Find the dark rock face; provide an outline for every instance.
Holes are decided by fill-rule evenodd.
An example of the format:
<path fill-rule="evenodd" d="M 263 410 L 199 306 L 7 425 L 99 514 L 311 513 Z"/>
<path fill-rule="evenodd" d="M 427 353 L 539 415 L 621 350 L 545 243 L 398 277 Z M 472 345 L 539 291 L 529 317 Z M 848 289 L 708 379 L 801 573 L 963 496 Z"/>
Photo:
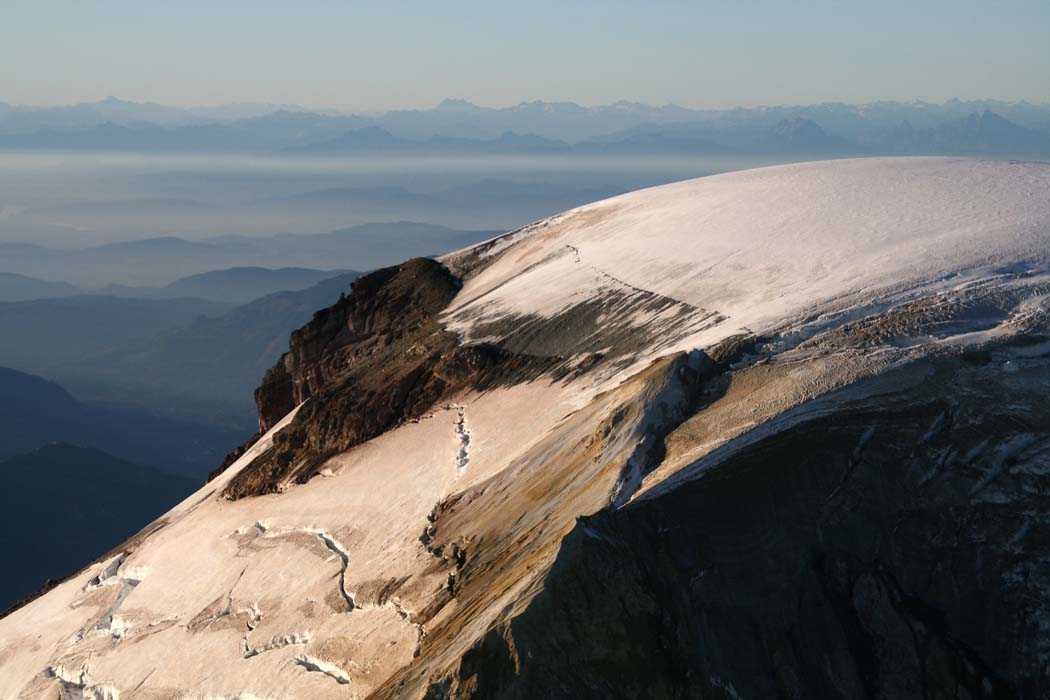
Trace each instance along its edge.
<path fill-rule="evenodd" d="M 352 284 L 352 292 L 330 307 L 318 311 L 309 323 L 291 334 L 289 351 L 267 372 L 256 394 L 261 430 L 265 432 L 296 406 L 317 393 L 355 361 L 397 343 L 429 321 L 446 306 L 460 287 L 460 282 L 439 263 L 423 258 L 410 260 L 399 266 L 385 268 L 361 277 Z"/>
<path fill-rule="evenodd" d="M 350 295 L 341 297 L 337 303 L 316 313 L 312 321 L 291 335 L 289 352 L 266 374 L 256 394 L 261 432 L 268 430 L 296 406 L 312 397 L 289 426 L 275 437 L 274 446 L 238 474 L 224 490 L 226 496 L 232 498 L 275 491 L 286 478 L 308 479 L 323 459 L 384 432 L 400 422 L 420 415 L 432 406 L 470 362 L 465 357 L 453 356 L 455 338 L 440 328 L 435 318 L 459 290 L 460 283 L 443 265 L 428 259 L 413 259 L 401 265 L 376 271 L 355 281 Z"/>
<path fill-rule="evenodd" d="M 900 370 L 879 378 L 881 389 L 841 404 L 838 410 L 783 429 L 740 450 L 698 478 L 616 510 L 611 508 L 580 520 L 565 541 L 541 592 L 521 614 L 497 626 L 463 657 L 455 674 L 432 682 L 432 697 L 481 698 L 1044 698 L 1050 688 L 1050 644 L 1044 631 L 1050 619 L 1050 534 L 1046 493 L 1050 492 L 1050 413 L 1046 400 L 1050 368 L 1038 361 L 1004 372 L 1004 347 L 977 354 L 919 360 L 921 383 L 900 380 Z"/>

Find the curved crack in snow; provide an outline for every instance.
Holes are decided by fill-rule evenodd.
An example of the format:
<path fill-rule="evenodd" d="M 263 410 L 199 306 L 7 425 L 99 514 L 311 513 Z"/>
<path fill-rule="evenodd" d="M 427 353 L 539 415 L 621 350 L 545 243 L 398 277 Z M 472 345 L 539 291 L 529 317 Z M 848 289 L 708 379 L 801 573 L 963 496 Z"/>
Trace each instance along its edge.
<path fill-rule="evenodd" d="M 358 607 L 353 594 L 347 591 L 345 579 L 349 561 L 348 552 L 344 546 L 324 530 L 313 528 L 294 528 L 286 530 L 273 530 L 263 522 L 257 522 L 255 525 L 260 537 L 271 538 L 277 538 L 301 533 L 313 535 L 318 538 L 327 549 L 337 556 L 341 563 L 339 578 L 339 591 L 348 607 L 348 611 L 352 611 Z"/>
<path fill-rule="evenodd" d="M 316 528 L 294 528 L 283 530 L 275 530 L 259 520 L 255 525 L 260 537 L 275 538 L 301 533 L 314 535 L 332 552 L 339 558 L 341 565 L 339 580 L 339 591 L 348 606 L 348 612 L 389 608 L 395 611 L 401 620 L 415 627 L 417 639 L 415 654 L 418 654 L 426 634 L 426 629 L 422 624 L 413 622 L 411 614 L 397 599 L 388 599 L 380 605 L 371 605 L 357 602 L 355 594 L 346 589 L 346 574 L 349 562 L 349 556 L 346 547 L 324 530 Z M 243 639 L 245 659 L 276 647 L 272 646 L 257 650 L 249 648 L 247 637 L 262 616 L 255 605 L 249 610 L 248 629 Z M 288 642 L 279 646 L 308 642 L 307 633 L 289 635 L 280 639 L 301 638 L 301 642 Z M 227 609 L 232 608 L 232 587 L 227 602 Z M 461 424 L 464 410 L 460 407 Z M 469 444 L 469 433 L 465 441 Z"/>
<path fill-rule="evenodd" d="M 280 530 L 272 528 L 260 520 L 254 524 L 259 537 L 276 538 L 298 534 L 309 534 L 318 538 L 328 550 L 337 556 L 340 562 L 339 591 L 348 607 L 348 612 L 388 608 L 393 610 L 401 620 L 413 626 L 416 632 L 416 647 L 414 655 L 418 655 L 426 635 L 426 629 L 422 624 L 413 622 L 411 612 L 404 608 L 398 599 L 388 599 L 380 605 L 371 605 L 357 602 L 355 594 L 346 589 L 346 574 L 349 562 L 348 550 L 340 542 L 324 530 L 316 528 L 293 528 Z M 296 633 L 275 638 L 261 647 L 251 648 L 248 643 L 248 636 L 262 615 L 254 605 L 248 611 L 248 629 L 243 638 L 243 658 L 250 658 L 268 650 L 295 644 L 305 644 L 310 640 L 307 633 Z M 232 607 L 232 587 L 228 596 L 227 608 L 220 616 L 227 614 Z M 460 421 L 458 425 L 463 425 L 463 408 L 458 406 L 460 413 Z M 467 433 L 463 448 L 464 452 L 469 442 L 469 433 Z"/>

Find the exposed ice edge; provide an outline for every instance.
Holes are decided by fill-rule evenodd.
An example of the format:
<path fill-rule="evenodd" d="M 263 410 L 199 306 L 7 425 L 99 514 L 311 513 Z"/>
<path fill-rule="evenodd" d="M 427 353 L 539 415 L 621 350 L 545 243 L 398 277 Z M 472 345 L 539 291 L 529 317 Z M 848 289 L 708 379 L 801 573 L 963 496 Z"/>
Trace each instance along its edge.
<path fill-rule="evenodd" d="M 101 571 L 83 586 L 82 591 L 86 592 L 108 587 L 121 586 L 113 600 L 103 613 L 79 629 L 73 638 L 74 643 L 94 634 L 109 634 L 115 642 L 123 641 L 131 628 L 129 624 L 117 617 L 117 614 L 128 597 L 141 582 L 146 572 L 145 567 L 129 568 L 125 574 L 122 570 L 133 552 L 125 551 L 119 553 L 106 562 Z"/>
<path fill-rule="evenodd" d="M 875 374 L 905 365 L 918 354 L 931 355 L 953 347 L 977 347 L 1027 332 L 1029 322 L 1050 307 L 1050 292 L 1040 291 L 1050 288 L 1050 263 L 1025 260 L 1009 266 L 982 265 L 919 283 L 914 286 L 884 290 L 852 305 L 837 305 L 842 299 L 824 302 L 825 311 L 806 317 L 783 320 L 768 338 L 757 356 L 731 367 L 734 371 L 761 359 L 766 360 L 797 350 L 808 340 L 852 322 L 874 318 L 924 299 L 937 299 L 939 303 L 949 303 L 976 291 L 992 295 L 1031 290 L 1030 294 L 1005 311 L 991 327 L 983 327 L 984 318 L 969 327 L 963 324 L 957 332 L 937 337 L 918 337 L 910 352 L 900 354 Z M 704 473 L 744 447 L 767 436 L 821 415 L 823 402 L 848 395 L 852 385 L 846 385 L 779 414 L 718 445 L 711 451 L 638 498 L 645 499 L 664 492 L 683 482 L 702 477 Z M 1047 353 L 1050 349 L 1049 341 L 1010 350 L 1002 368 L 1004 372 L 1014 372 L 1032 356 Z M 621 496 L 624 491 L 638 490 L 645 474 L 631 461 L 615 488 L 614 507 L 620 507 L 630 500 Z M 1002 473 L 995 470 L 974 488 L 973 498 Z M 894 350 L 899 346 L 886 345 L 868 350 L 871 355 Z M 1011 449 L 1019 453 L 1037 441 L 1033 438 L 1022 444 L 1012 445 Z M 927 435 L 936 429 L 936 420 Z"/>
<path fill-rule="evenodd" d="M 1050 295 L 1031 295 L 1022 301 L 1015 309 L 1006 313 L 996 326 L 980 331 L 966 331 L 927 341 L 915 346 L 912 352 L 903 352 L 895 356 L 866 382 L 854 382 L 813 397 L 776 415 L 717 445 L 713 449 L 659 483 L 637 495 L 637 500 L 649 500 L 674 489 L 685 483 L 701 478 L 740 451 L 772 435 L 835 412 L 843 403 L 882 389 L 873 381 L 907 365 L 921 352 L 928 355 L 950 346 L 966 346 L 977 347 L 987 342 L 1025 332 L 1024 321 L 1033 314 L 1032 304 L 1048 304 Z M 881 304 L 869 313 L 859 313 L 857 309 L 852 309 L 837 318 L 837 322 L 827 322 L 822 318 L 804 325 L 781 347 L 776 348 L 769 356 L 779 355 L 799 347 L 801 342 L 833 327 L 843 325 L 846 321 L 866 318 L 893 309 L 906 301 Z M 1000 449 L 994 466 L 973 489 L 969 497 L 975 498 L 1005 471 L 1009 458 L 1042 441 L 1037 435 L 1019 435 Z M 1050 273 L 1041 269 L 1020 280 L 1007 277 L 977 282 L 1006 283 L 1005 287 L 1020 282 L 1036 285 L 1050 283 Z M 944 453 L 923 481 L 932 477 L 948 458 L 960 457 L 965 462 L 973 461 L 988 443 L 982 443 L 968 454 L 959 456 L 950 450 Z M 1007 354 L 1015 360 L 1022 360 L 1033 352 L 1032 348 L 1012 348 Z M 938 293 L 947 296 L 971 289 L 976 282 L 967 280 L 949 291 Z M 922 439 L 927 440 L 937 431 L 944 418 L 943 414 L 935 418 Z M 890 347 L 874 348 L 870 353 L 888 352 Z M 1010 372 L 1012 360 L 1008 360 L 1003 367 L 1003 372 Z M 871 435 L 865 434 L 858 449 L 862 449 Z M 1048 343 L 1041 343 L 1035 347 L 1047 349 Z"/>
<path fill-rule="evenodd" d="M 672 377 L 657 393 L 651 400 L 649 406 L 637 428 L 639 436 L 635 443 L 635 447 L 611 492 L 610 503 L 613 508 L 620 508 L 630 501 L 642 486 L 645 477 L 655 465 L 645 463 L 645 452 L 651 448 L 647 441 L 655 438 L 655 433 L 666 432 L 667 423 L 681 419 L 685 415 L 673 416 L 667 414 L 666 406 L 676 404 L 676 395 L 680 400 L 683 387 L 677 377 Z M 703 353 L 698 349 L 692 349 L 686 355 L 686 366 L 693 370 L 700 369 Z"/>
<path fill-rule="evenodd" d="M 129 556 L 130 552 L 120 552 L 109 560 L 105 564 L 100 572 L 86 583 L 83 589 L 85 591 L 104 586 L 117 584 L 118 580 L 117 574 L 120 568 Z"/>
<path fill-rule="evenodd" d="M 243 659 L 249 659 L 264 653 L 289 646 L 305 645 L 309 643 L 310 639 L 310 635 L 305 632 L 298 632 L 290 634 L 275 636 L 264 644 L 256 647 L 248 648 L 247 635 L 245 637 Z"/>
<path fill-rule="evenodd" d="M 320 673 L 327 676 L 336 682 L 341 685 L 350 685 L 352 680 L 348 673 L 341 668 L 335 665 L 318 658 L 303 654 L 293 659 L 296 664 L 310 672 Z"/>
<path fill-rule="evenodd" d="M 46 669 L 44 675 L 56 679 L 62 688 L 62 697 L 67 700 L 119 700 L 120 694 L 118 689 L 108 684 L 92 684 L 88 679 L 88 673 L 84 665 L 78 671 L 74 673 L 60 665 L 53 665 Z"/>

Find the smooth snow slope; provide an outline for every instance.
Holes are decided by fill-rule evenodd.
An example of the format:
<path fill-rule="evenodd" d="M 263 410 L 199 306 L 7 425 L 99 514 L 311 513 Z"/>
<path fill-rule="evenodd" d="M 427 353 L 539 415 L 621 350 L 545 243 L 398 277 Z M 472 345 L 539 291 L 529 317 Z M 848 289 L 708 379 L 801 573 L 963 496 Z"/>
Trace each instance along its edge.
<path fill-rule="evenodd" d="M 119 698 L 285 698 L 420 697 L 428 682 L 440 678 L 492 625 L 522 609 L 536 592 L 575 519 L 697 471 L 714 449 L 820 395 L 877 374 L 947 337 L 824 353 L 804 364 L 770 362 L 731 384 L 725 398 L 672 435 L 660 466 L 633 467 L 646 456 L 639 447 L 677 402 L 678 389 L 653 359 L 680 349 L 703 348 L 744 330 L 776 337 L 764 360 L 809 352 L 793 340 L 863 315 L 887 312 L 895 303 L 976 286 L 1021 290 L 1002 304 L 1007 322 L 1043 302 L 1050 258 L 1050 164 L 924 158 L 837 161 L 777 167 L 711 177 L 640 191 L 577 209 L 444 259 L 466 282 L 444 317 L 465 339 L 492 338 L 576 361 L 602 354 L 592 370 L 568 381 L 539 380 L 458 396 L 447 405 L 330 460 L 320 477 L 275 494 L 227 502 L 220 489 L 270 441 L 273 432 L 216 480 L 165 516 L 123 554 L 99 563 L 0 621 L 0 698 L 73 696 Z M 982 334 L 956 333 L 950 342 L 982 342 Z"/>
<path fill-rule="evenodd" d="M 475 322 L 509 313 L 551 315 L 592 295 L 605 284 L 642 289 L 724 315 L 729 319 L 679 345 L 699 347 L 742 330 L 763 333 L 791 318 L 884 299 L 892 293 L 953 284 L 953 278 L 991 274 L 1020 264 L 1044 273 L 1050 258 L 1050 164 L 943 158 L 882 158 L 843 160 L 771 167 L 719 175 L 637 191 L 576 209 L 500 239 L 489 254 L 512 249 L 468 283 L 453 305 L 452 326 L 468 335 Z"/>

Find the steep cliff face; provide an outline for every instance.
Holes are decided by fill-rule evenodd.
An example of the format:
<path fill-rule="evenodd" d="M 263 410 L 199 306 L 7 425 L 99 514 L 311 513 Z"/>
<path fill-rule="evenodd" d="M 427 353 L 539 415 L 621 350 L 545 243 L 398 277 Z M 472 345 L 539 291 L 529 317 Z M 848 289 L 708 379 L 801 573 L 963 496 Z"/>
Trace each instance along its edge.
<path fill-rule="evenodd" d="M 266 374 L 256 394 L 262 433 L 268 430 L 295 407 L 313 397 L 293 423 L 276 438 L 272 447 L 235 476 L 223 492 L 230 498 L 273 492 L 292 479 L 307 480 L 326 458 L 380 434 L 406 419 L 416 418 L 431 407 L 446 390 L 455 373 L 455 339 L 438 325 L 436 316 L 456 294 L 460 282 L 443 266 L 431 260 L 417 259 L 365 275 L 353 284 L 351 294 L 317 313 L 311 322 L 291 335 L 289 351 Z"/>
<path fill-rule="evenodd" d="M 817 163 L 744 172 L 654 188 L 574 210 L 437 261 L 416 260 L 372 274 L 293 337 L 291 352 L 267 376 L 257 395 L 263 434 L 203 489 L 104 560 L 0 621 L 0 696 L 162 698 L 770 698 L 915 699 L 1043 698 L 1050 683 L 1050 302 L 1050 165 L 942 159 L 894 159 Z"/>
<path fill-rule="evenodd" d="M 432 319 L 456 293 L 459 283 L 444 267 L 430 260 L 415 259 L 361 277 L 351 284 L 351 295 L 342 294 L 335 304 L 318 310 L 311 321 L 291 334 L 288 351 L 265 374 L 254 395 L 259 417 L 259 432 L 231 453 L 208 477 L 212 480 L 236 461 L 246 450 L 297 406 L 312 396 L 340 385 L 363 383 L 375 367 L 377 358 L 405 365 L 397 356 L 405 351 L 406 336 L 424 341 L 428 340 L 441 348 L 416 348 L 415 355 L 436 353 L 454 344 L 442 338 Z M 269 464 L 268 474 L 256 474 L 254 485 L 241 485 L 243 494 L 274 491 L 280 478 L 287 475 L 289 457 L 283 457 L 282 465 Z M 370 437 L 388 428 L 392 422 L 412 412 L 412 406 L 388 407 L 387 414 L 371 427 L 360 426 L 355 432 Z M 351 414 L 359 419 L 371 416 L 369 397 L 358 396 L 358 409 Z"/>
<path fill-rule="evenodd" d="M 298 405 L 325 388 L 355 364 L 404 340 L 406 336 L 428 336 L 438 329 L 426 326 L 454 297 L 461 284 L 440 264 L 428 259 L 413 259 L 401 265 L 382 269 L 363 276 L 351 284 L 351 295 L 342 297 L 332 306 L 318 311 L 309 323 L 291 334 L 288 352 L 266 373 L 256 393 L 261 433 L 267 431 Z"/>

